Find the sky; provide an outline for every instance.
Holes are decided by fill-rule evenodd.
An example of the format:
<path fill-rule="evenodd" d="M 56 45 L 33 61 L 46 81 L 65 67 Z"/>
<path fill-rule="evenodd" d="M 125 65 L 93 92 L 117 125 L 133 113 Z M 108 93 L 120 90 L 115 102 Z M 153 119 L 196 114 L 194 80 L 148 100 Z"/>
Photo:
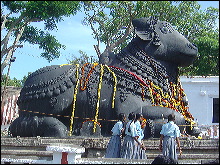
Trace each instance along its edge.
<path fill-rule="evenodd" d="M 73 55 L 79 57 L 80 54 L 77 52 L 80 50 L 84 51 L 88 56 L 92 56 L 97 57 L 97 55 L 93 46 L 97 44 L 97 42 L 92 35 L 92 31 L 89 27 L 82 25 L 81 21 L 82 21 L 84 16 L 82 13 L 78 13 L 74 16 L 64 18 L 64 21 L 57 23 L 58 30 L 50 32 L 50 34 L 54 35 L 58 41 L 62 44 L 66 46 L 66 49 L 64 50 L 61 49 L 61 55 L 59 59 L 56 59 L 49 63 L 46 59 L 40 57 L 40 53 L 43 51 L 39 49 L 37 45 L 32 45 L 25 42 L 23 48 L 19 48 L 14 52 L 13 57 L 16 57 L 16 61 L 11 64 L 9 75 L 11 79 L 15 78 L 19 80 L 22 80 L 24 76 L 28 76 L 28 72 L 33 72 L 43 67 L 53 65 L 59 65 L 68 63 L 67 59 L 71 59 Z M 203 10 L 211 6 L 219 9 L 219 1 L 198 1 L 201 6 L 202 11 Z M 43 23 L 32 23 L 31 25 L 35 26 L 44 30 Z M 100 46 L 100 51 L 103 52 L 106 45 L 102 44 Z M 4 74 L 6 74 L 8 70 L 8 66 L 4 71 Z"/>

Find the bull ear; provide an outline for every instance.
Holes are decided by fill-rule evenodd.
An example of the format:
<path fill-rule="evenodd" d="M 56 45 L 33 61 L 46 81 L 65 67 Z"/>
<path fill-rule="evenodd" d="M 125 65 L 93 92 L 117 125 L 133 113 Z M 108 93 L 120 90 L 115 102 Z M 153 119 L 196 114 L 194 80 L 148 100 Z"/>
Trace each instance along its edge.
<path fill-rule="evenodd" d="M 145 29 L 146 27 L 147 22 L 149 22 L 147 18 L 137 18 L 132 20 L 132 25 L 136 28 L 141 29 Z"/>
<path fill-rule="evenodd" d="M 153 36 L 153 33 L 152 33 L 148 31 L 142 31 L 135 29 L 135 31 L 136 35 L 142 39 L 143 40 L 152 40 Z"/>
<path fill-rule="evenodd" d="M 152 40 L 153 36 L 153 28 L 151 24 L 150 23 L 150 18 L 137 18 L 133 20 L 132 19 L 132 23 L 134 27 L 136 35 L 142 39 L 143 40 Z"/>

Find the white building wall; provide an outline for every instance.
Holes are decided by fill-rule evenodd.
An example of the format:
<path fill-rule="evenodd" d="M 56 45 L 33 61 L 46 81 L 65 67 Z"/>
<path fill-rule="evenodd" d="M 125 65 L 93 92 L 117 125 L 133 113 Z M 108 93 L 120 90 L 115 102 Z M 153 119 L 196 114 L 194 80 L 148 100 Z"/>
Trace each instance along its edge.
<path fill-rule="evenodd" d="M 189 104 L 189 110 L 190 112 L 193 116 L 196 121 L 197 118 L 199 126 L 200 125 L 219 125 L 219 123 L 212 123 L 213 115 L 213 98 L 219 98 L 219 76 L 211 76 L 207 77 L 197 76 L 192 77 L 180 76 L 180 81 L 185 92 L 187 96 Z"/>

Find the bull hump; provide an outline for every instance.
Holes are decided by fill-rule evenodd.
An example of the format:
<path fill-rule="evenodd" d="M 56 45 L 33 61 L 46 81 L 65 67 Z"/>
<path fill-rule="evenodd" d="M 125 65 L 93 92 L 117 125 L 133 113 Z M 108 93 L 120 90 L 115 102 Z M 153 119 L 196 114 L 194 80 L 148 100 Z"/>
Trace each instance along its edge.
<path fill-rule="evenodd" d="M 35 99 L 40 99 L 40 98 L 57 96 L 64 92 L 69 88 L 73 87 L 75 83 L 76 79 L 75 78 L 75 66 L 73 65 L 66 65 L 62 66 L 56 65 L 54 66 L 48 66 L 40 69 L 36 71 L 30 75 L 25 83 L 24 87 L 22 89 L 20 95 L 20 101 L 30 100 Z"/>

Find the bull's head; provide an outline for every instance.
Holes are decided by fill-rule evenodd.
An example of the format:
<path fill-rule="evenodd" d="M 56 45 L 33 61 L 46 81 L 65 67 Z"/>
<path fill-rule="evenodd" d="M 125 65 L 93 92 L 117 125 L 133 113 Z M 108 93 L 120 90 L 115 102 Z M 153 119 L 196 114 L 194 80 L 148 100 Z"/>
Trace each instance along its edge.
<path fill-rule="evenodd" d="M 182 35 L 171 26 L 171 24 L 165 21 L 160 21 L 154 18 L 155 17 L 151 17 L 149 18 L 142 18 L 134 19 L 132 23 L 135 29 L 135 33 L 136 33 L 138 37 L 142 39 L 142 41 L 145 41 L 144 44 L 140 45 L 145 51 L 148 55 L 152 56 L 156 59 L 158 60 L 171 62 L 183 67 L 191 65 L 196 58 L 197 56 L 198 50 L 196 46 L 191 43 Z"/>

